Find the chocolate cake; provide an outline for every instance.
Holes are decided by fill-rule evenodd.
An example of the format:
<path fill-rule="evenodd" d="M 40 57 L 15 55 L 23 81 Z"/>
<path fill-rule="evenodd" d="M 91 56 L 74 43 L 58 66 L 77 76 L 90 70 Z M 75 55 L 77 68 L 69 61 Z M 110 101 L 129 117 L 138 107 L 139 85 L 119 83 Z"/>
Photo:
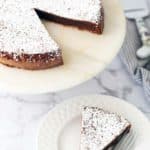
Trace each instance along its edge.
<path fill-rule="evenodd" d="M 69 25 L 77 27 L 81 29 L 85 29 L 95 33 L 102 33 L 104 25 L 104 17 L 102 5 L 100 0 L 48 0 L 1 0 L 0 5 L 0 63 L 14 67 L 34 70 L 37 69 L 44 69 L 64 64 L 63 63 L 61 50 L 59 46 L 52 38 L 48 33 L 46 29 L 40 20 L 40 18 L 44 18 L 54 22 L 63 24 L 64 25 Z"/>
<path fill-rule="evenodd" d="M 109 150 L 113 149 L 122 137 L 128 133 L 129 133 L 131 125 L 127 120 L 120 116 L 114 113 L 111 113 L 109 112 L 96 107 L 85 107 L 83 108 L 82 117 L 82 122 L 81 141 L 81 146 L 80 150 Z"/>

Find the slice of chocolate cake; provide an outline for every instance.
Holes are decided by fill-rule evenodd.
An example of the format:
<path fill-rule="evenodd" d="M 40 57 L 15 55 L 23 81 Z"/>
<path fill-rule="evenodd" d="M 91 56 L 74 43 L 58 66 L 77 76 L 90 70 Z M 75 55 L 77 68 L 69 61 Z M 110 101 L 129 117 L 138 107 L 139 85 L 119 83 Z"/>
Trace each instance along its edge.
<path fill-rule="evenodd" d="M 109 112 L 96 107 L 84 107 L 83 111 L 82 112 L 82 122 L 81 141 L 81 146 L 80 150 L 110 150 L 115 147 L 115 146 L 123 136 L 129 133 L 131 125 L 127 120 L 120 116 L 114 113 L 111 113 Z"/>

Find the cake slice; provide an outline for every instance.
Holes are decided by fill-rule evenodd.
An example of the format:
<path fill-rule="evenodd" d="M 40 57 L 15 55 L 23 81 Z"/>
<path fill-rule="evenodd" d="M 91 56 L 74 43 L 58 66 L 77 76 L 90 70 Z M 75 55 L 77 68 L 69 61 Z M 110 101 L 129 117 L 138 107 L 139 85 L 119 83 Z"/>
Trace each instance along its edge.
<path fill-rule="evenodd" d="M 96 107 L 84 107 L 82 113 L 82 122 L 81 141 L 81 146 L 80 150 L 110 150 L 115 147 L 115 146 L 123 136 L 129 133 L 131 125 L 127 120 L 120 116 L 114 113 L 111 113 L 109 112 Z"/>

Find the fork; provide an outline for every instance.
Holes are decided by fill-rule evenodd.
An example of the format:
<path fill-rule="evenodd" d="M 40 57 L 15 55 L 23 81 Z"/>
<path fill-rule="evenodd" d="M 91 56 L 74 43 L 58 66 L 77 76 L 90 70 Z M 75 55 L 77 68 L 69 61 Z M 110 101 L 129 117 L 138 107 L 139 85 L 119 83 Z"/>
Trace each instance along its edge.
<path fill-rule="evenodd" d="M 134 132 L 132 130 L 130 134 L 129 132 L 129 136 L 128 134 L 122 141 L 121 140 L 119 144 L 118 142 L 118 144 L 115 148 L 114 150 L 131 150 L 133 148 L 135 140 L 136 140 L 137 136 L 138 135 Z"/>

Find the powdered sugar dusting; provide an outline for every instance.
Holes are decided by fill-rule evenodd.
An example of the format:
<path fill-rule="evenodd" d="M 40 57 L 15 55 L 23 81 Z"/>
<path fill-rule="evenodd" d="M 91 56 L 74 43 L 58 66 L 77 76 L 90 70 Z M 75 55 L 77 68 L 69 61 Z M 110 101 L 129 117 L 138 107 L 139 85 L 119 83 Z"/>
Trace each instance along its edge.
<path fill-rule="evenodd" d="M 3 2 L 0 6 L 0 49 L 1 51 L 20 54 L 20 53 L 33 54 L 43 53 L 56 51 L 59 49 L 58 45 L 54 41 L 49 35 L 44 26 L 40 21 L 36 13 L 33 9 L 29 9 L 27 3 L 23 2 L 19 0 L 8 0 L 4 1 Z"/>
<path fill-rule="evenodd" d="M 82 125 L 81 144 L 81 150 L 102 150 L 109 144 L 118 136 L 130 125 L 128 121 L 122 117 L 117 115 L 113 113 L 110 113 L 101 109 L 94 107 L 86 107 L 83 109 L 82 116 Z"/>
<path fill-rule="evenodd" d="M 59 16 L 76 20 L 80 20 L 92 22 L 96 23 L 100 20 L 100 16 L 101 16 L 100 12 L 101 0 L 81 0 L 83 1 L 77 0 L 23 0 L 1 0 L 0 7 L 0 49 L 1 51 L 20 54 L 20 53 L 33 54 L 51 52 L 56 51 L 60 48 L 59 47 L 56 43 L 49 35 L 44 26 L 37 15 L 35 9 L 41 10 L 46 12 L 49 13 L 55 14 Z"/>

